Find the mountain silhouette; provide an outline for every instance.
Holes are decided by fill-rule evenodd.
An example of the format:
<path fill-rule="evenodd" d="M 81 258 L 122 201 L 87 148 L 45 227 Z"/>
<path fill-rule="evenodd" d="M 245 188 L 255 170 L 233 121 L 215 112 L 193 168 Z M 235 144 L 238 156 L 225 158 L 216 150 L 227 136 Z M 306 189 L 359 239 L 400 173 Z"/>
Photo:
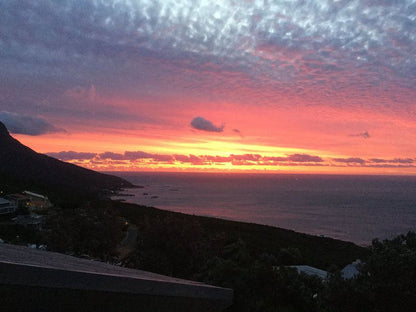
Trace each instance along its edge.
<path fill-rule="evenodd" d="M 6 192 L 12 190 L 22 190 L 26 189 L 40 191 L 45 194 L 67 199 L 73 197 L 87 197 L 96 196 L 104 190 L 112 190 L 124 187 L 132 187 L 133 185 L 124 179 L 110 175 L 104 174 L 80 167 L 36 152 L 22 144 L 11 136 L 4 124 L 0 122 L 0 191 Z"/>

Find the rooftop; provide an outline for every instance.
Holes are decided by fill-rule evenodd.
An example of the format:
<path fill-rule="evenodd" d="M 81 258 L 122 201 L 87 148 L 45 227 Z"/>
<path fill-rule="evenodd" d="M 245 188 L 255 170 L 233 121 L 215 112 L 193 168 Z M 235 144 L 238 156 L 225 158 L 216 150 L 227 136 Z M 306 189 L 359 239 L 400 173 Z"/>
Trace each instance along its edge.
<path fill-rule="evenodd" d="M 28 195 L 33 197 L 37 197 L 45 200 L 49 199 L 46 196 L 32 192 L 28 191 L 24 191 L 23 194 Z"/>
<path fill-rule="evenodd" d="M 317 268 L 306 265 L 297 265 L 295 266 L 289 266 L 296 269 L 297 269 L 298 273 L 304 273 L 308 275 L 315 276 L 317 276 L 322 279 L 326 279 L 328 275 L 328 272 Z"/>
<path fill-rule="evenodd" d="M 73 309 L 80 308 L 84 311 L 86 306 L 99 304 L 103 300 L 107 300 L 107 309 L 116 311 L 122 306 L 124 311 L 137 310 L 138 305 L 145 302 L 146 306 L 143 311 L 221 311 L 232 303 L 232 290 L 208 285 L 196 282 L 174 278 L 139 270 L 135 270 L 116 266 L 96 261 L 81 259 L 57 253 L 44 251 L 6 244 L 0 244 L 0 291 L 6 292 L 9 302 L 6 308 L 16 308 L 16 303 L 20 307 L 26 299 L 31 309 L 35 307 L 44 311 L 52 311 L 53 305 L 64 302 Z"/>
<path fill-rule="evenodd" d="M 9 204 L 11 204 L 9 203 L 11 202 L 6 199 L 0 197 L 0 205 Z"/>

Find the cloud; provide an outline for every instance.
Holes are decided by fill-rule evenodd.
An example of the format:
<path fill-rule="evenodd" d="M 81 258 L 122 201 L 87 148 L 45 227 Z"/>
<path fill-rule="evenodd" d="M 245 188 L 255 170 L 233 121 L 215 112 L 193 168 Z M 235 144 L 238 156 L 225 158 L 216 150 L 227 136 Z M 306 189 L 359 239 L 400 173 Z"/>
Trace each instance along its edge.
<path fill-rule="evenodd" d="M 152 159 L 155 161 L 165 162 L 169 162 L 173 161 L 173 157 L 172 155 L 160 154 L 154 154 L 141 151 L 125 151 L 124 154 L 124 159 L 134 161 L 134 160 L 143 159 Z"/>
<path fill-rule="evenodd" d="M 215 163 L 224 163 L 229 162 L 231 161 L 233 157 L 231 156 L 220 156 L 216 155 L 216 156 L 207 155 L 206 157 L 205 155 L 205 159 L 210 162 Z"/>
<path fill-rule="evenodd" d="M 96 155 L 96 153 L 83 152 L 67 151 L 61 151 L 59 152 L 52 152 L 46 153 L 46 155 L 59 159 L 63 161 L 80 160 L 89 160 L 93 159 Z"/>
<path fill-rule="evenodd" d="M 414 168 L 416 161 L 414 158 L 396 158 L 388 159 L 376 158 L 366 159 L 357 157 L 343 158 L 323 158 L 319 156 L 306 154 L 293 154 L 285 156 L 263 156 L 259 154 L 232 154 L 228 156 L 211 155 L 177 154 L 172 155 L 164 154 L 155 154 L 142 151 L 126 151 L 123 153 L 106 152 L 102 153 L 95 153 L 68 151 L 46 153 L 50 156 L 65 161 L 69 161 L 84 166 L 89 164 L 94 165 L 100 165 L 108 168 L 116 164 L 128 167 L 134 166 L 138 168 L 149 165 L 177 165 L 178 163 L 199 166 L 221 165 L 228 164 L 235 166 L 258 166 L 275 169 L 279 167 L 302 166 L 322 166 L 337 167 L 341 166 L 356 167 L 383 168 Z"/>
<path fill-rule="evenodd" d="M 387 159 L 373 158 L 368 160 L 371 162 L 376 163 L 383 163 L 400 164 L 411 164 L 415 162 L 414 159 L 410 158 L 403 158 Z"/>
<path fill-rule="evenodd" d="M 165 162 L 169 162 L 173 160 L 173 155 L 155 154 L 149 153 L 141 151 L 125 151 L 123 154 L 119 153 L 107 152 L 99 154 L 99 155 L 101 159 L 114 160 L 124 160 L 133 161 L 145 159 L 152 159 L 155 161 Z"/>
<path fill-rule="evenodd" d="M 190 154 L 192 155 L 174 155 L 174 159 L 183 163 L 190 163 L 194 165 L 198 165 L 207 164 L 203 156 L 197 156 Z"/>
<path fill-rule="evenodd" d="M 154 161 L 163 162 L 173 162 L 174 160 L 174 159 L 172 155 L 158 154 L 153 154 L 152 158 Z"/>
<path fill-rule="evenodd" d="M 146 152 L 140 151 L 125 151 L 124 154 L 124 159 L 133 160 L 140 159 L 153 158 L 154 155 Z"/>
<path fill-rule="evenodd" d="M 323 162 L 323 161 L 322 157 L 305 154 L 293 154 L 285 157 L 276 157 L 272 156 L 264 157 L 263 159 L 264 161 L 281 162 L 289 162 L 287 161 L 294 162 L 302 162 L 300 163 L 307 162 Z"/>
<path fill-rule="evenodd" d="M 367 162 L 365 160 L 360 158 L 355 157 L 352 157 L 348 158 L 333 158 L 332 160 L 336 162 L 344 163 L 349 164 L 359 164 L 363 165 Z"/>
<path fill-rule="evenodd" d="M 127 94 L 142 98 L 146 94 L 167 97 L 172 95 L 196 94 L 203 104 L 218 99 L 234 99 L 254 105 L 284 103 L 282 98 L 301 95 L 304 101 L 286 101 L 294 104 L 325 99 L 348 108 L 354 105 L 388 107 L 399 111 L 402 103 L 413 103 L 414 92 L 395 92 L 396 85 L 414 89 L 416 61 L 414 54 L 415 38 L 413 29 L 415 8 L 413 0 L 391 1 L 332 1 L 328 0 L 258 1 L 237 1 L 225 0 L 209 6 L 205 0 L 79 1 L 75 0 L 55 1 L 4 0 L 0 12 L 0 30 L 3 35 L 0 53 L 0 85 L 6 89 L 19 91 L 6 98 L 14 97 L 2 109 L 16 111 L 15 105 L 21 105 L 23 97 L 37 97 L 40 101 L 20 107 L 21 112 L 38 112 L 57 115 L 68 118 L 88 120 L 91 125 L 104 119 L 116 122 L 123 119 L 116 115 L 118 107 L 113 110 L 89 103 L 103 101 L 109 95 Z M 175 113 L 176 105 L 163 104 L 165 114 Z M 55 105 L 39 108 L 45 98 L 52 99 Z M 396 98 L 397 103 L 385 103 L 385 96 Z M 148 105 L 147 113 L 162 117 Z M 88 102 L 88 107 L 77 107 L 77 102 Z M 65 102 L 52 97 L 54 93 L 64 97 Z M 142 112 L 138 109 L 130 109 L 126 115 L 131 112 Z M 19 88 L 22 84 L 31 87 Z M 107 116 L 100 117 L 100 112 Z"/>
<path fill-rule="evenodd" d="M 240 130 L 235 128 L 231 130 L 233 131 L 233 132 L 237 134 L 242 138 L 244 138 L 244 136 Z"/>
<path fill-rule="evenodd" d="M 11 133 L 18 134 L 22 134 L 36 136 L 51 133 L 66 132 L 64 129 L 56 127 L 48 122 L 44 119 L 39 117 L 22 115 L 4 111 L 0 111 L 0 121 L 2 121 Z"/>
<path fill-rule="evenodd" d="M 123 153 L 117 153 L 109 151 L 101 153 L 84 152 L 66 151 L 59 152 L 51 152 L 46 154 L 50 156 L 64 161 L 81 160 L 89 160 L 92 162 L 98 162 L 102 163 L 104 161 L 129 161 L 133 162 L 138 161 L 145 159 L 151 159 L 157 162 L 171 162 L 174 160 L 173 155 L 159 154 L 154 154 L 141 151 L 126 151 Z M 187 160 L 191 159 L 187 156 L 185 156 Z"/>
<path fill-rule="evenodd" d="M 64 96 L 65 96 L 76 99 L 88 101 L 92 102 L 96 101 L 98 97 L 97 93 L 96 88 L 94 85 L 90 85 L 90 87 L 88 88 L 78 86 L 68 89 L 64 92 Z"/>
<path fill-rule="evenodd" d="M 108 151 L 100 154 L 99 153 L 99 157 L 102 159 L 120 160 L 124 160 L 125 158 L 125 156 L 124 155 L 119 153 L 109 152 Z"/>
<path fill-rule="evenodd" d="M 235 161 L 256 161 L 260 160 L 262 156 L 259 154 L 251 154 L 233 155 L 232 153 L 231 158 Z"/>
<path fill-rule="evenodd" d="M 368 131 L 365 131 L 365 132 L 354 134 L 348 135 L 351 137 L 361 137 L 365 139 L 371 138 L 370 137 L 370 135 Z"/>
<path fill-rule="evenodd" d="M 391 163 L 408 164 L 414 163 L 414 159 L 410 158 L 406 158 L 404 159 L 400 158 L 396 158 L 389 161 Z"/>
<path fill-rule="evenodd" d="M 224 128 L 224 124 L 219 127 L 215 126 L 212 122 L 202 117 L 195 117 L 191 122 L 191 126 L 196 129 L 198 130 L 210 132 L 222 132 Z"/>
<path fill-rule="evenodd" d="M 133 161 L 145 159 L 152 159 L 155 161 L 165 162 L 169 162 L 173 160 L 173 155 L 155 154 L 149 153 L 141 151 L 125 151 L 123 154 L 119 153 L 107 152 L 99 154 L 100 159 L 115 160 L 126 160 Z"/>
<path fill-rule="evenodd" d="M 6 1 L 2 5 L 0 16 L 0 26 L 4 35 L 0 56 L 6 66 L 11 60 L 17 66 L 46 76 L 49 68 L 58 68 L 61 75 L 77 75 L 78 81 L 88 81 L 85 85 L 96 86 L 101 93 L 101 85 L 93 80 L 123 84 L 140 77 L 145 81 L 152 77 L 163 80 L 163 72 L 153 66 L 145 67 L 141 61 L 152 58 L 160 63 L 178 65 L 202 74 L 189 78 L 191 87 L 202 91 L 207 87 L 205 83 L 196 83 L 214 66 L 216 73 L 239 72 L 254 79 L 246 79 L 253 87 L 255 94 L 266 94 L 257 87 L 272 84 L 274 100 L 282 91 L 297 90 L 296 85 L 313 84 L 316 92 L 321 90 L 316 82 L 329 81 L 336 85 L 349 82 L 359 84 L 373 78 L 361 87 L 381 82 L 381 75 L 407 76 L 400 81 L 413 87 L 415 61 L 413 48 L 415 44 L 413 19 L 415 8 L 412 0 L 391 1 L 391 5 L 379 4 L 375 1 L 332 1 L 328 0 L 258 1 L 223 1 L 216 5 L 206 5 L 206 0 L 185 0 L 87 1 L 67 0 L 64 5 L 58 1 L 37 3 L 32 1 Z M 95 99 L 95 91 L 82 87 L 69 90 L 69 94 Z M 341 70 L 345 79 L 335 80 L 325 78 Z M 218 87 L 224 84 L 225 78 L 212 80 L 211 86 Z M 231 94 L 236 86 L 231 82 L 225 89 Z M 140 87 L 142 80 L 133 86 Z M 382 71 L 383 67 L 393 71 Z M 80 84 L 72 82 L 71 87 Z M 150 85 L 143 83 L 145 89 Z"/>
<path fill-rule="evenodd" d="M 295 154 L 288 156 L 288 158 L 289 161 L 298 162 L 323 162 L 323 160 L 322 158 L 318 156 L 314 156 L 305 154 Z"/>
<path fill-rule="evenodd" d="M 416 168 L 416 166 L 415 166 L 411 164 L 369 164 L 365 166 L 367 167 L 374 168 Z"/>

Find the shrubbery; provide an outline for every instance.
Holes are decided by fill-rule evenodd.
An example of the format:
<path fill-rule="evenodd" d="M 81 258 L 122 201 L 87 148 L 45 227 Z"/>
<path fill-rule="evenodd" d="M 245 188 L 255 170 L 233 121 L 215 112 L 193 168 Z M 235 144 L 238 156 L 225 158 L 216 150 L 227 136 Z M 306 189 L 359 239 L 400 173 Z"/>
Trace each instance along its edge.
<path fill-rule="evenodd" d="M 124 265 L 135 268 L 230 288 L 234 289 L 234 303 L 227 311 L 237 311 L 338 312 L 405 312 L 416 311 L 416 234 L 411 232 L 391 240 L 375 241 L 366 250 L 344 243 L 331 240 L 311 237 L 288 231 L 234 222 L 164 212 L 144 207 L 127 205 L 127 209 L 115 209 L 114 203 L 99 202 L 71 209 L 62 209 L 50 215 L 42 233 L 50 250 L 80 255 L 84 254 L 107 261 L 116 260 L 118 245 L 125 235 L 123 229 L 125 218 L 134 223 L 138 229 L 136 250 L 124 260 Z M 322 269 L 328 269 L 330 259 L 334 260 L 329 279 L 324 282 L 317 277 L 300 274 L 287 266 L 297 264 L 317 265 Z M 339 270 L 360 255 L 363 262 L 359 275 L 347 281 L 342 278 Z M 351 254 L 349 259 L 345 258 L 348 250 Z M 273 241 L 264 240 L 275 237 Z"/>
<path fill-rule="evenodd" d="M 49 216 L 47 222 L 44 227 L 46 234 L 46 243 L 49 250 L 65 253 L 72 253 L 76 255 L 87 255 L 105 261 L 112 261 L 117 255 L 117 247 L 124 235 L 122 219 L 118 216 L 117 212 L 107 207 L 98 207 L 82 206 L 84 207 L 70 209 L 70 208 L 58 210 L 55 214 Z"/>
<path fill-rule="evenodd" d="M 184 278 L 197 280 L 215 285 L 234 289 L 234 304 L 228 311 L 304 311 L 347 312 L 372 311 L 376 312 L 416 311 L 416 233 L 409 233 L 391 240 L 373 241 L 359 275 L 352 279 L 344 280 L 339 271 L 342 267 L 334 268 L 326 282 L 317 277 L 298 274 L 296 270 L 286 267 L 293 264 L 303 264 L 295 261 L 301 261 L 301 251 L 295 247 L 276 249 L 259 253 L 256 248 L 249 247 L 246 240 L 226 233 L 210 232 L 196 220 L 190 221 L 186 216 L 176 215 L 159 215 L 152 218 L 144 218 L 139 227 L 137 250 L 128 260 L 128 266 Z"/>
<path fill-rule="evenodd" d="M 385 312 L 405 312 L 416 311 L 416 233 L 410 232 L 406 235 L 401 235 L 391 240 L 383 240 L 385 241 L 374 240 L 370 248 L 371 253 L 362 267 L 359 275 L 355 278 L 348 280 L 344 280 L 338 275 L 334 274 L 326 285 L 325 290 L 321 298 L 321 311 L 346 312 L 364 311 Z"/>

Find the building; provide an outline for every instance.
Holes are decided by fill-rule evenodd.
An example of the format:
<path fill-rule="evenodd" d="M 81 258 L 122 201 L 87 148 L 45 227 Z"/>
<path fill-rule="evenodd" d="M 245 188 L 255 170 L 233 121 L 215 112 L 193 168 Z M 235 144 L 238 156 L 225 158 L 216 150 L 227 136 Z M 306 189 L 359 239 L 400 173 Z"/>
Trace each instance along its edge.
<path fill-rule="evenodd" d="M 15 203 L 14 204 L 17 208 L 16 212 L 19 213 L 27 213 L 28 211 L 30 200 L 27 196 L 24 195 L 19 193 L 14 193 L 16 194 L 10 194 L 5 196 L 5 198 L 11 202 Z"/>
<path fill-rule="evenodd" d="M 29 199 L 29 209 L 32 211 L 41 211 L 46 210 L 52 207 L 52 203 L 49 201 L 48 197 L 43 195 L 28 191 L 24 191 L 23 194 L 24 195 Z"/>
<path fill-rule="evenodd" d="M 288 267 L 294 268 L 298 271 L 299 275 L 300 273 L 304 273 L 311 276 L 316 276 L 322 279 L 322 280 L 326 280 L 328 277 L 328 272 L 317 268 L 306 265 L 298 265 L 296 266 L 290 266 Z"/>
<path fill-rule="evenodd" d="M 4 198 L 0 198 L 0 215 L 3 215 L 15 213 L 17 209 L 17 205 L 15 203 Z"/>
<path fill-rule="evenodd" d="M 341 274 L 344 279 L 350 279 L 356 277 L 360 272 L 359 270 L 360 268 L 363 264 L 360 259 L 357 259 L 357 260 L 346 266 L 342 269 Z"/>

